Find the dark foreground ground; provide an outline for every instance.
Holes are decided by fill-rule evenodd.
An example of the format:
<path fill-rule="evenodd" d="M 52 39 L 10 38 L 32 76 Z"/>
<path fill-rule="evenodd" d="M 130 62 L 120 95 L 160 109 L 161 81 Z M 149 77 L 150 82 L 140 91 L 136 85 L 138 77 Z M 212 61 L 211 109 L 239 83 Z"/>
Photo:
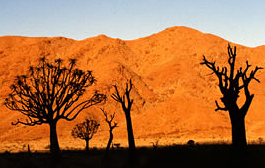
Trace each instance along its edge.
<path fill-rule="evenodd" d="M 260 167 L 265 167 L 265 146 L 261 145 L 250 145 L 246 151 L 235 151 L 228 145 L 196 145 L 192 146 L 179 145 L 175 146 L 171 146 L 154 148 L 138 148 L 136 152 L 136 156 L 134 160 L 134 164 L 131 166 L 128 161 L 128 153 L 127 149 L 123 148 L 111 150 L 110 153 L 109 159 L 102 160 L 104 153 L 104 149 L 93 149 L 86 153 L 83 151 L 62 151 L 60 161 L 58 160 L 54 161 L 49 153 L 31 153 L 31 156 L 27 153 L 4 153 L 0 154 L 0 168 L 50 168 L 54 167 L 63 168 L 115 168 L 133 167 L 142 168 L 148 167 L 155 168 L 164 168 L 168 167 L 173 168 L 205 168 L 212 167 L 210 168 L 243 167 L 251 167 L 255 168 Z"/>

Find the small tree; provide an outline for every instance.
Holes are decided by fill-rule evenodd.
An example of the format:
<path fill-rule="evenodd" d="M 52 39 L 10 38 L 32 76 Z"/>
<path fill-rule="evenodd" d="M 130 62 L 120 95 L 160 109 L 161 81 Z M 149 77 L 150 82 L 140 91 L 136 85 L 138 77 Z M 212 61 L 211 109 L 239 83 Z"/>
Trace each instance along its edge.
<path fill-rule="evenodd" d="M 17 76 L 14 82 L 11 86 L 11 92 L 8 98 L 5 99 L 5 105 L 8 109 L 17 111 L 28 117 L 25 121 L 19 121 L 12 123 L 13 125 L 22 124 L 30 126 L 48 124 L 50 128 L 50 151 L 58 156 L 60 150 L 56 130 L 57 122 L 61 119 L 71 121 L 75 119 L 81 111 L 105 100 L 105 95 L 96 93 L 97 91 L 89 98 L 81 102 L 78 102 L 79 98 L 83 95 L 87 88 L 93 85 L 96 81 L 91 71 L 85 71 L 75 68 L 76 64 L 76 60 L 71 58 L 68 66 L 64 66 L 61 59 L 57 59 L 53 62 L 48 62 L 44 57 L 40 59 L 40 62 L 37 67 L 31 66 L 27 75 L 23 75 Z"/>
<path fill-rule="evenodd" d="M 128 139 L 130 155 L 131 160 L 132 158 L 134 154 L 133 154 L 135 150 L 135 144 L 133 132 L 131 117 L 131 107 L 133 103 L 133 99 L 130 98 L 130 93 L 133 85 L 131 80 L 130 78 L 129 83 L 126 83 L 126 88 L 124 94 L 121 96 L 118 89 L 116 85 L 114 85 L 114 86 L 116 93 L 112 94 L 111 97 L 116 101 L 120 103 L 124 112 L 126 118 L 127 128 Z"/>
<path fill-rule="evenodd" d="M 81 123 L 77 124 L 76 124 L 71 133 L 71 135 L 75 138 L 79 138 L 85 140 L 86 144 L 86 146 L 85 150 L 88 151 L 89 149 L 89 140 L 93 138 L 94 134 L 96 134 L 98 129 L 100 125 L 98 121 L 94 119 L 85 119 L 85 121 Z"/>
<path fill-rule="evenodd" d="M 108 155 L 109 150 L 113 139 L 113 132 L 112 132 L 115 127 L 117 127 L 117 122 L 112 123 L 115 116 L 115 112 L 109 115 L 104 109 L 105 108 L 100 108 L 105 117 L 105 121 L 106 121 L 109 127 L 109 139 L 106 149 L 105 157 L 109 156 Z"/>
<path fill-rule="evenodd" d="M 249 75 L 247 74 L 249 69 L 251 66 L 246 60 L 246 67 L 244 70 L 240 66 L 239 70 L 235 71 L 236 47 L 236 45 L 233 50 L 228 44 L 228 57 L 229 69 L 226 67 L 219 68 L 219 67 L 215 65 L 215 62 L 209 62 L 204 55 L 203 57 L 203 61 L 201 64 L 206 66 L 213 71 L 213 73 L 217 76 L 219 83 L 219 88 L 223 96 L 221 100 L 224 105 L 224 107 L 219 106 L 218 102 L 215 101 L 217 107 L 215 111 L 221 110 L 229 112 L 230 119 L 232 127 L 232 143 L 235 147 L 244 148 L 247 144 L 246 140 L 245 127 L 245 117 L 252 101 L 254 94 L 250 94 L 249 89 L 249 84 L 252 79 L 260 82 L 255 76 L 256 72 L 263 68 L 256 66 L 254 70 L 251 71 Z M 242 107 L 238 107 L 237 101 L 239 97 L 239 92 L 244 89 L 245 97 L 245 101 Z"/>
<path fill-rule="evenodd" d="M 263 142 L 263 138 L 259 137 L 258 140 L 258 141 L 261 146 Z"/>

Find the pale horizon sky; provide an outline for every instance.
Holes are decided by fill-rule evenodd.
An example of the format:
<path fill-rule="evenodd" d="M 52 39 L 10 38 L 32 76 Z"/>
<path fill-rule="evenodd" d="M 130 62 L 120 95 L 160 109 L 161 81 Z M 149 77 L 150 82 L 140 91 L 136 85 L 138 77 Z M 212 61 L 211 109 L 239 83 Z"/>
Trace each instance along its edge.
<path fill-rule="evenodd" d="M 119 38 L 125 40 L 131 40 L 151 35 L 173 26 L 185 26 L 196 29 L 205 33 L 210 33 L 221 37 L 232 42 L 251 47 L 265 45 L 265 0 L 167 0 L 0 0 L 0 36 L 11 35 L 37 37 L 49 36 L 47 37 L 61 36 L 78 40 L 96 36 L 100 34 L 104 34 L 113 38 Z"/>

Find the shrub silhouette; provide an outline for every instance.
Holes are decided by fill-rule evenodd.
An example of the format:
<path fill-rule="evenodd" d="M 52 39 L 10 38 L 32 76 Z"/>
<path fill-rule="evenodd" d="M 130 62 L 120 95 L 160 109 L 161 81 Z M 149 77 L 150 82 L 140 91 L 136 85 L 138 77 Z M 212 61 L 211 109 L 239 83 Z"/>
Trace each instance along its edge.
<path fill-rule="evenodd" d="M 195 144 L 195 141 L 193 140 L 189 140 L 187 143 L 187 145 L 192 146 L 196 145 Z"/>
<path fill-rule="evenodd" d="M 114 86 L 116 93 L 112 94 L 111 97 L 116 101 L 120 103 L 124 112 L 126 118 L 127 128 L 128 139 L 129 147 L 130 161 L 132 162 L 134 155 L 135 148 L 135 144 L 133 132 L 131 117 L 131 107 L 133 103 L 133 99 L 130 98 L 130 93 L 133 85 L 131 79 L 126 84 L 126 88 L 123 94 L 124 95 L 121 95 L 116 85 L 114 85 Z"/>
<path fill-rule="evenodd" d="M 107 123 L 109 127 L 109 138 L 108 143 L 106 148 L 105 157 L 105 158 L 109 156 L 108 155 L 110 148 L 113 138 L 113 130 L 116 126 L 117 128 L 117 122 L 114 122 L 113 124 L 113 120 L 115 116 L 115 112 L 111 114 L 109 114 L 103 109 L 105 108 L 100 108 L 105 118 L 105 120 Z"/>
<path fill-rule="evenodd" d="M 96 134 L 97 131 L 100 125 L 98 121 L 94 119 L 85 119 L 85 121 L 81 123 L 76 124 L 71 133 L 71 135 L 75 138 L 79 138 L 85 140 L 86 144 L 85 150 L 88 151 L 89 149 L 89 140 L 93 138 L 94 134 Z"/>
<path fill-rule="evenodd" d="M 91 71 L 85 71 L 75 68 L 76 64 L 76 59 L 70 59 L 68 66 L 63 65 L 61 59 L 57 59 L 53 62 L 48 62 L 44 57 L 40 59 L 38 67 L 30 66 L 29 71 L 27 75 L 21 75 L 16 77 L 13 84 L 11 86 L 11 92 L 5 100 L 5 105 L 8 109 L 18 111 L 28 118 L 24 121 L 19 120 L 16 122 L 12 123 L 13 125 L 22 124 L 30 126 L 48 124 L 50 128 L 50 152 L 58 157 L 60 150 L 56 130 L 57 122 L 61 119 L 71 121 L 75 119 L 81 111 L 105 100 L 105 95 L 100 94 L 96 91 L 91 97 L 81 102 L 78 102 L 79 98 L 83 95 L 87 88 L 93 85 L 96 81 Z"/>
<path fill-rule="evenodd" d="M 159 140 L 154 141 L 156 142 L 151 142 L 151 143 L 153 147 L 153 149 L 157 149 L 158 148 Z"/>
<path fill-rule="evenodd" d="M 246 66 L 244 69 L 241 67 L 236 72 L 235 70 L 236 50 L 236 46 L 232 49 L 230 45 L 228 45 L 228 53 L 229 59 L 228 57 L 229 68 L 225 67 L 221 68 L 215 65 L 215 62 L 209 62 L 204 55 L 203 58 L 203 62 L 200 63 L 207 66 L 207 68 L 211 69 L 218 79 L 219 83 L 219 88 L 223 96 L 221 100 L 224 106 L 224 107 L 219 106 L 218 102 L 215 101 L 217 107 L 215 111 L 221 110 L 229 112 L 230 119 L 232 127 L 232 143 L 234 147 L 244 148 L 247 144 L 246 140 L 245 127 L 245 117 L 252 101 L 254 94 L 250 94 L 249 88 L 249 84 L 251 80 L 256 80 L 254 81 L 260 82 L 255 76 L 256 72 L 262 68 L 257 66 L 248 75 L 248 71 L 251 66 L 246 60 Z M 242 107 L 238 107 L 237 101 L 239 97 L 239 92 L 244 89 L 245 101 Z"/>
<path fill-rule="evenodd" d="M 261 146 L 263 142 L 263 138 L 259 137 L 258 140 L 258 141 Z"/>

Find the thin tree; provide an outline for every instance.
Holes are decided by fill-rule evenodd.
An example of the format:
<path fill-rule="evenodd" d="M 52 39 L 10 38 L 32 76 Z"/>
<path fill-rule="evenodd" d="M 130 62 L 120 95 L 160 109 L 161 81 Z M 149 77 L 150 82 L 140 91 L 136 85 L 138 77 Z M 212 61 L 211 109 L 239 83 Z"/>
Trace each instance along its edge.
<path fill-rule="evenodd" d="M 81 123 L 77 124 L 76 124 L 71 133 L 71 135 L 75 138 L 79 138 L 85 140 L 86 144 L 85 150 L 88 151 L 89 149 L 89 141 L 93 138 L 94 134 L 96 134 L 98 129 L 100 125 L 98 121 L 94 119 L 85 119 L 85 121 Z"/>
<path fill-rule="evenodd" d="M 104 109 L 105 108 L 100 108 L 103 114 L 104 114 L 105 120 L 107 123 L 109 127 L 109 138 L 108 143 L 106 149 L 105 157 L 107 157 L 109 152 L 110 148 L 113 138 L 113 130 L 116 126 L 117 128 L 117 122 L 114 122 L 113 124 L 113 120 L 115 116 L 115 112 L 109 115 Z"/>
<path fill-rule="evenodd" d="M 61 119 L 71 121 L 75 119 L 81 111 L 105 100 L 105 95 L 99 94 L 96 90 L 91 97 L 81 102 L 77 100 L 83 95 L 87 88 L 93 85 L 96 81 L 91 71 L 85 71 L 75 68 L 76 64 L 76 60 L 71 58 L 68 65 L 63 65 L 61 59 L 57 59 L 53 62 L 48 62 L 44 57 L 41 58 L 39 64 L 35 67 L 30 65 L 29 71 L 27 75 L 21 75 L 16 77 L 13 84 L 11 86 L 11 92 L 5 100 L 5 105 L 8 109 L 18 111 L 28 118 L 24 121 L 18 120 L 12 125 L 22 124 L 30 126 L 48 124 L 50 128 L 50 152 L 58 156 L 60 150 L 56 130 L 57 122 Z"/>
<path fill-rule="evenodd" d="M 135 148 L 135 144 L 133 132 L 131 117 L 131 108 L 133 103 L 133 99 L 130 98 L 130 93 L 133 85 L 131 79 L 126 84 L 126 88 L 123 94 L 124 95 L 121 95 L 116 85 L 114 85 L 114 86 L 116 93 L 112 94 L 111 97 L 116 101 L 120 103 L 124 112 L 126 118 L 127 128 L 128 140 L 129 146 L 129 150 L 131 161 L 133 160 Z"/>
<path fill-rule="evenodd" d="M 256 66 L 249 74 L 248 72 L 251 65 L 246 60 L 246 67 L 244 68 L 241 67 L 237 70 L 235 70 L 236 50 L 236 46 L 232 49 L 230 45 L 228 45 L 228 57 L 229 55 L 228 61 L 229 67 L 223 67 L 221 68 L 215 65 L 215 62 L 211 62 L 207 60 L 205 56 L 203 56 L 203 62 L 201 62 L 202 65 L 206 65 L 217 77 L 219 82 L 219 88 L 223 96 L 220 101 L 225 105 L 221 107 L 216 100 L 215 102 L 217 107 L 215 111 L 221 110 L 229 112 L 230 120 L 232 128 L 232 143 L 235 147 L 239 148 L 243 148 L 247 145 L 245 129 L 245 117 L 247 113 L 254 96 L 254 94 L 250 94 L 249 87 L 250 81 L 254 80 L 260 82 L 255 76 L 256 72 L 263 68 Z M 237 102 L 239 96 L 239 92 L 244 89 L 245 101 L 240 108 Z"/>

